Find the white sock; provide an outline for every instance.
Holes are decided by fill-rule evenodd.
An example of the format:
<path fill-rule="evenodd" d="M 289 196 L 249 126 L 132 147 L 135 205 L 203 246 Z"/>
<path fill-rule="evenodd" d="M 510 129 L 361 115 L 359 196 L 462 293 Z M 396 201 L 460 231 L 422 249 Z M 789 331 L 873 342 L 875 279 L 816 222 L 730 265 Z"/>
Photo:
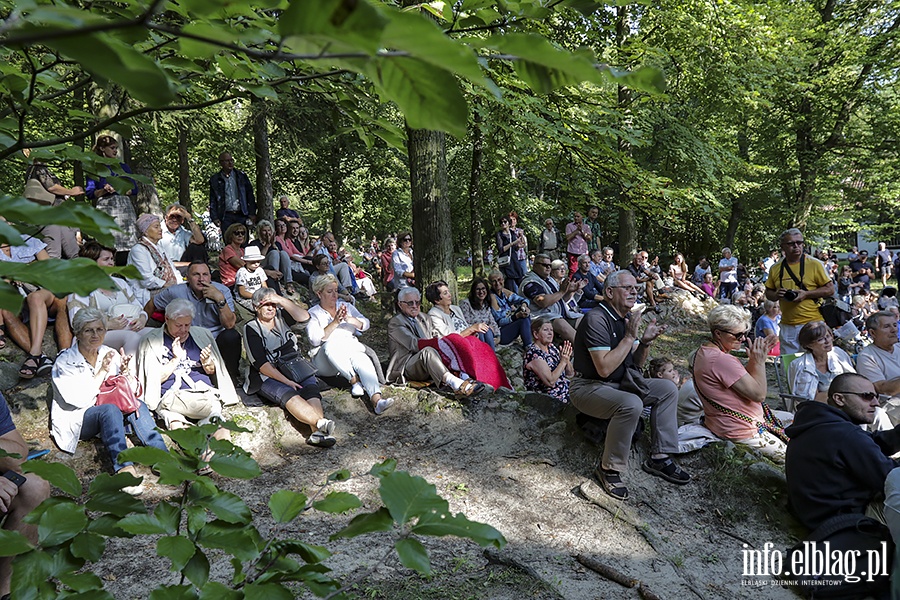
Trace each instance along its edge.
<path fill-rule="evenodd" d="M 444 378 L 444 383 L 450 386 L 454 391 L 458 391 L 463 384 L 464 384 L 464 380 L 451 374 L 452 373 L 447 373 Z"/>
<path fill-rule="evenodd" d="M 464 372 L 461 372 L 459 378 L 464 381 L 470 379 L 470 376 Z"/>
<path fill-rule="evenodd" d="M 365 392 L 363 387 L 360 382 L 355 382 L 357 383 L 352 384 L 351 391 L 351 395 L 356 396 L 363 396 Z"/>

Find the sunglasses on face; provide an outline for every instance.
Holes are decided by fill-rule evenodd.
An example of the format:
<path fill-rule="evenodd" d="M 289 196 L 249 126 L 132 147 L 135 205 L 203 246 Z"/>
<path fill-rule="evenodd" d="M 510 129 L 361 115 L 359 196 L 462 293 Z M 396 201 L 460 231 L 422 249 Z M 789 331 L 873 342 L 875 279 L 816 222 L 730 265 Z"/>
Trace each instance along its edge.
<path fill-rule="evenodd" d="M 247 232 L 245 231 L 237 231 L 232 235 L 237 236 L 245 236 Z"/>
<path fill-rule="evenodd" d="M 736 339 L 738 340 L 742 340 L 746 339 L 749 332 L 747 331 L 736 333 L 726 330 L 723 329 L 719 331 L 721 331 L 725 333 L 727 333 L 732 336 Z"/>
<path fill-rule="evenodd" d="M 405 305 L 409 307 L 415 307 L 420 306 L 421 302 L 419 301 L 401 301 L 398 303 Z"/>
<path fill-rule="evenodd" d="M 875 392 L 855 392 L 846 391 L 842 392 L 834 392 L 846 395 L 855 395 L 860 397 L 864 399 L 865 401 L 870 402 L 878 398 L 878 394 Z"/>

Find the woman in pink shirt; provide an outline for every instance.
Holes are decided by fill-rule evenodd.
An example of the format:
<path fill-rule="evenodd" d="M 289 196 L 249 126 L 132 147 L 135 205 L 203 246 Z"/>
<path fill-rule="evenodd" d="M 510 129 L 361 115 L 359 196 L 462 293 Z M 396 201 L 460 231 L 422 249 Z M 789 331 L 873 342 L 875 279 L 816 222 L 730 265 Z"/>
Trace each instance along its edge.
<path fill-rule="evenodd" d="M 719 305 L 710 312 L 707 319 L 712 338 L 697 350 L 693 362 L 694 383 L 704 407 L 704 425 L 718 437 L 745 445 L 777 462 L 783 462 L 787 443 L 779 417 L 792 420 L 791 413 L 774 414 L 764 402 L 767 391 L 765 364 L 768 351 L 778 341 L 776 336 L 760 337 L 748 342 L 749 359 L 746 367 L 731 352 L 739 349 L 750 332 L 750 312 L 733 305 Z"/>

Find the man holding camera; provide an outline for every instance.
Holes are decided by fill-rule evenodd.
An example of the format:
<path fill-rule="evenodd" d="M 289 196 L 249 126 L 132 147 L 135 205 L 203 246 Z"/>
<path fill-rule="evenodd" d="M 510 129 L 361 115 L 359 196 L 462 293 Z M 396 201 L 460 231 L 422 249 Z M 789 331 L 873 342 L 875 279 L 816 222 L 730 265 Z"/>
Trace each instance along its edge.
<path fill-rule="evenodd" d="M 0 522 L 4 530 L 17 532 L 25 536 L 32 543 L 37 543 L 37 526 L 26 524 L 23 518 L 50 495 L 50 486 L 47 482 L 34 474 L 21 475 L 21 465 L 28 454 L 28 445 L 13 424 L 8 405 L 0 392 L 0 449 L 9 454 L 16 454 L 20 457 L 0 456 Z M 0 600 L 8 600 L 10 591 L 11 565 L 13 557 L 0 557 Z"/>
<path fill-rule="evenodd" d="M 801 352 L 798 340 L 798 333 L 804 324 L 814 321 L 824 321 L 820 308 L 820 299 L 834 296 L 834 285 L 822 262 L 804 253 L 804 241 L 802 232 L 798 229 L 792 228 L 783 232 L 780 237 L 780 245 L 784 258 L 771 267 L 765 285 L 766 289 L 765 294 L 767 299 L 779 302 L 782 313 L 780 336 L 781 355 Z"/>

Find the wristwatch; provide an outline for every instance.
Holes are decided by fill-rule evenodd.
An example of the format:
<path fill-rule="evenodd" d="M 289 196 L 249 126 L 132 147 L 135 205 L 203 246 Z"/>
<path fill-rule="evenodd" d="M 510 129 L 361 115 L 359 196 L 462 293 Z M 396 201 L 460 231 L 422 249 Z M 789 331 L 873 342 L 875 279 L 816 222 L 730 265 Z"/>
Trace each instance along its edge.
<path fill-rule="evenodd" d="M 216 303 L 219 308 L 223 308 L 227 305 L 227 301 L 224 299 L 222 301 L 216 302 Z"/>

